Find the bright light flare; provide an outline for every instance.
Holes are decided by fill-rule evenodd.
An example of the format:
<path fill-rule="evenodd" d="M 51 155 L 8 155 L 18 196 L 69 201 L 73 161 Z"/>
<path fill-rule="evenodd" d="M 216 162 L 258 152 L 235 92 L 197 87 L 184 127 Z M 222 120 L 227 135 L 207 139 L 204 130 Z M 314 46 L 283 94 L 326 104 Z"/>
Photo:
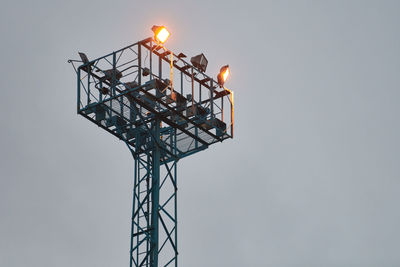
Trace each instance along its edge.
<path fill-rule="evenodd" d="M 226 81 L 229 74 L 229 68 L 226 68 L 226 69 L 223 73 L 222 75 L 224 83 Z"/>
<path fill-rule="evenodd" d="M 218 84 L 221 86 L 219 87 L 223 87 L 223 86 L 229 75 L 230 74 L 229 65 L 227 65 L 223 66 L 220 70 L 220 74 L 219 72 L 217 79 L 218 77 Z"/>
<path fill-rule="evenodd" d="M 163 43 L 167 40 L 170 35 L 170 33 L 165 29 L 167 28 L 163 28 L 157 33 L 156 38 L 162 43 Z"/>
<path fill-rule="evenodd" d="M 155 39 L 161 43 L 165 43 L 165 42 L 168 38 L 170 35 L 170 34 L 167 29 L 163 26 L 156 26 L 156 25 L 152 27 L 152 31 L 153 31 L 155 35 Z"/>

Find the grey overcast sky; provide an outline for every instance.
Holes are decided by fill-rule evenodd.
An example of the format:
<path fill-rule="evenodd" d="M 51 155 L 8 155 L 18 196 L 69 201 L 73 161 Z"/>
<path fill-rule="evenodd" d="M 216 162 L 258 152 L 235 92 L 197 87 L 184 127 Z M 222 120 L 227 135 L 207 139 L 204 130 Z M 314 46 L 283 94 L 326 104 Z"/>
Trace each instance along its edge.
<path fill-rule="evenodd" d="M 78 58 L 77 51 L 84 51 L 92 59 L 152 35 L 150 29 L 153 24 L 165 24 L 172 33 L 166 47 L 192 56 L 204 51 L 209 60 L 208 74 L 215 74 L 223 64 L 230 64 L 232 74 L 227 86 L 235 91 L 236 137 L 179 162 L 179 234 L 180 266 L 192 267 L 217 266 L 241 267 L 400 266 L 400 163 L 399 119 L 400 79 L 400 1 L 293 1 L 121 1 L 56 0 L 20 1 L 2 0 L 0 12 L 0 34 L 1 38 L 0 85 L 0 267 L 31 267 L 88 267 L 128 266 L 133 161 L 125 145 L 76 113 L 76 75 L 66 59 Z"/>

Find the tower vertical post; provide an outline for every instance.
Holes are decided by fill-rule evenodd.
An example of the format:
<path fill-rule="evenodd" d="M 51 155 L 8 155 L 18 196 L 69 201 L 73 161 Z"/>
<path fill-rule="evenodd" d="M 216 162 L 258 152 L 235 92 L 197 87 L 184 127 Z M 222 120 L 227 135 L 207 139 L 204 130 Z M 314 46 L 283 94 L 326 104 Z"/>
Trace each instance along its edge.
<path fill-rule="evenodd" d="M 152 193 L 152 199 L 151 204 L 152 208 L 151 213 L 151 230 L 150 254 L 150 267 L 158 267 L 158 253 L 159 245 L 158 247 L 159 235 L 159 229 L 158 225 L 159 217 L 159 213 L 160 181 L 160 148 L 158 144 L 160 137 L 160 120 L 156 119 L 154 122 L 153 148 L 152 171 L 152 185 L 151 189 Z"/>

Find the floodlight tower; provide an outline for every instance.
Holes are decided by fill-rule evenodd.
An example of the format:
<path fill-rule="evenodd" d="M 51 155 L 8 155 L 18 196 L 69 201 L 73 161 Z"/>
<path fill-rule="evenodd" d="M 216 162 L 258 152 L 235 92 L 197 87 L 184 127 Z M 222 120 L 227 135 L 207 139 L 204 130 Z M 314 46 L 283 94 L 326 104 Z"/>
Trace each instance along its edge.
<path fill-rule="evenodd" d="M 217 81 L 205 74 L 208 62 L 203 53 L 191 58 L 191 64 L 185 61 L 183 53 L 175 54 L 163 45 L 170 34 L 164 26 L 153 26 L 154 37 L 148 38 L 91 61 L 84 53 L 79 53 L 81 60 L 70 60 L 77 74 L 77 112 L 81 115 L 124 142 L 134 158 L 134 172 L 130 257 L 130 266 L 148 266 L 153 267 L 178 265 L 177 232 L 177 164 L 179 160 L 207 148 L 211 145 L 233 137 L 233 92 L 223 86 L 229 74 L 229 69 L 227 65 L 221 68 Z"/>

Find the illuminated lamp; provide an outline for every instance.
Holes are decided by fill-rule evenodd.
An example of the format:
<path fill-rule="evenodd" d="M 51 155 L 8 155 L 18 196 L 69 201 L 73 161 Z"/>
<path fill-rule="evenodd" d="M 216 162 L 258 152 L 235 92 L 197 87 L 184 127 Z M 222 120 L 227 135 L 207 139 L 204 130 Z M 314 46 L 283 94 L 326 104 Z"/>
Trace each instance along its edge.
<path fill-rule="evenodd" d="M 219 73 L 217 77 L 218 79 L 218 83 L 220 87 L 224 87 L 223 86 L 229 75 L 230 74 L 229 65 L 226 65 L 221 68 Z"/>
<path fill-rule="evenodd" d="M 168 38 L 170 35 L 170 34 L 167 29 L 163 26 L 159 26 L 155 25 L 152 28 L 153 33 L 154 31 L 154 36 L 155 40 L 156 40 L 161 43 L 165 43 L 165 42 Z"/>

